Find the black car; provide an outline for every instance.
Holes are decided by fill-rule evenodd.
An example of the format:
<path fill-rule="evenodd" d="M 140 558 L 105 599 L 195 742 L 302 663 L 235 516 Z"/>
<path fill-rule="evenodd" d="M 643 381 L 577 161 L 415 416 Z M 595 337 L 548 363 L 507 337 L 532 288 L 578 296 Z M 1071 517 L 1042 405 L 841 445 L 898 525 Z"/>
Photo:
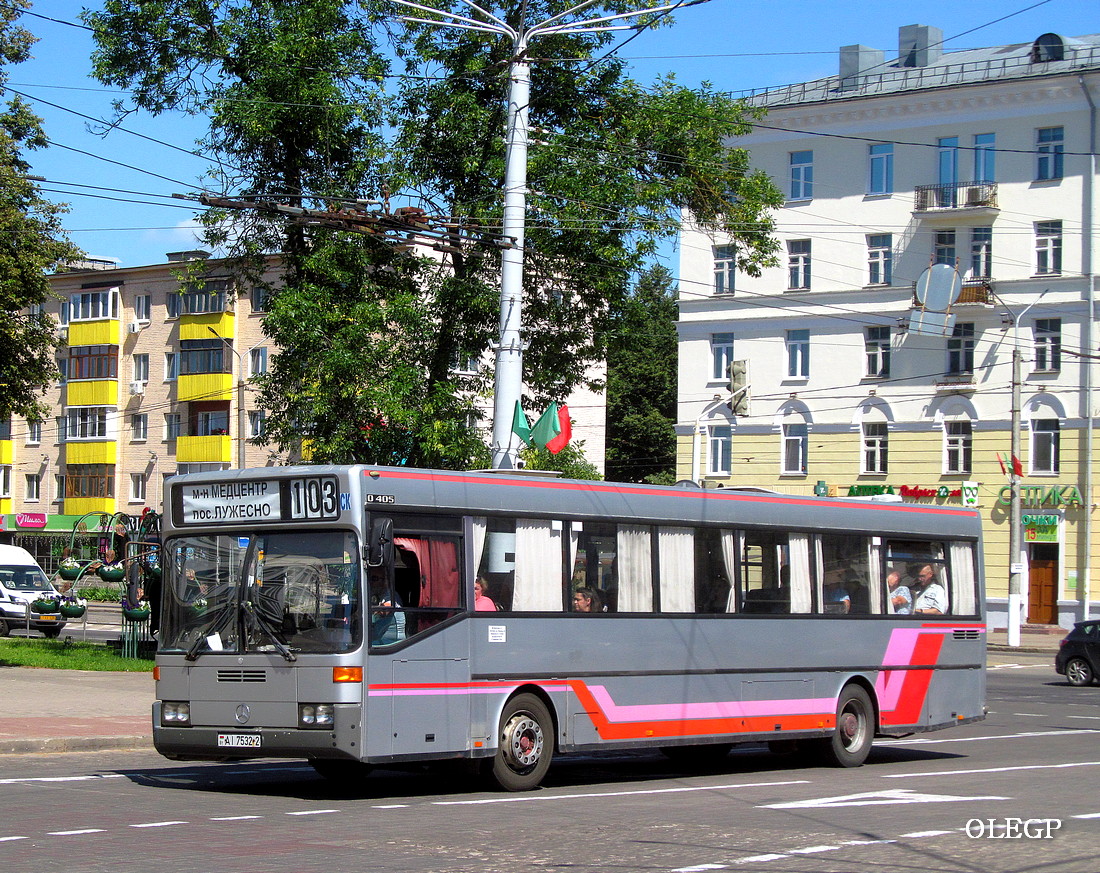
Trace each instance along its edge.
<path fill-rule="evenodd" d="M 1085 686 L 1091 684 L 1100 674 L 1100 621 L 1092 620 L 1076 623 L 1073 629 L 1060 643 L 1060 647 L 1055 659 L 1055 669 L 1058 674 L 1065 675 L 1070 684 L 1077 686 Z"/>

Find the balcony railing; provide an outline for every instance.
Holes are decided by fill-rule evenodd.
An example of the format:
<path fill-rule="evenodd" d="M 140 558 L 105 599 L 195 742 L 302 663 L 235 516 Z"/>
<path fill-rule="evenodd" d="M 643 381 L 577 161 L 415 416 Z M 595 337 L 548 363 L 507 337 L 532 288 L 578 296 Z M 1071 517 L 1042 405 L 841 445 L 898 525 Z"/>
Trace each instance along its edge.
<path fill-rule="evenodd" d="M 997 209 L 997 184 L 992 182 L 971 182 L 969 183 L 926 185 L 915 187 L 915 212 L 928 212 L 944 210 L 971 209 Z"/>

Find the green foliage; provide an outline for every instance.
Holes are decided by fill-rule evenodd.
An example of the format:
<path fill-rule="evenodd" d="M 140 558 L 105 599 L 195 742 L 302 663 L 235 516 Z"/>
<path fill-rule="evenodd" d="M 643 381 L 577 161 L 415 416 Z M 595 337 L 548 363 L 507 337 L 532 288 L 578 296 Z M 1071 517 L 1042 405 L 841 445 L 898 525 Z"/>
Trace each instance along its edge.
<path fill-rule="evenodd" d="M 64 238 L 59 218 L 65 209 L 42 198 L 38 185 L 28 178 L 29 168 L 24 151 L 43 147 L 48 143 L 39 118 L 16 96 L 0 108 L 0 420 L 7 420 L 13 413 L 42 421 L 49 412 L 39 399 L 57 375 L 53 354 L 56 342 L 53 320 L 43 312 L 29 314 L 30 309 L 42 305 L 50 293 L 47 272 L 63 262 L 76 258 L 80 252 Z M 28 59 L 35 37 L 13 23 L 30 4 L 27 0 L 15 0 L 0 8 L 0 88 L 9 79 L 5 67 Z"/>
<path fill-rule="evenodd" d="M 149 658 L 124 658 L 102 645 L 73 641 L 70 636 L 62 640 L 0 638 L 0 666 L 13 666 L 86 671 L 107 671 L 152 672 L 155 663 Z"/>
<path fill-rule="evenodd" d="M 595 466 L 586 459 L 583 452 L 583 442 L 571 442 L 555 455 L 546 449 L 531 445 L 524 447 L 518 455 L 526 470 L 553 471 L 561 472 L 562 478 L 590 480 L 599 480 L 603 478 Z"/>
<path fill-rule="evenodd" d="M 671 485 L 675 480 L 676 440 L 674 431 L 677 397 L 677 340 L 676 325 L 678 310 L 672 276 L 664 267 L 656 267 L 647 272 L 617 314 L 608 353 L 606 470 L 609 480 Z"/>
<path fill-rule="evenodd" d="M 132 108 L 209 114 L 211 130 L 202 145 L 220 160 L 211 175 L 219 194 L 329 209 L 342 201 L 401 194 L 437 216 L 461 216 L 471 225 L 498 230 L 502 224 L 508 72 L 515 50 L 509 39 L 466 30 L 398 23 L 394 6 L 367 0 L 357 6 L 338 0 L 219 2 L 215 0 L 107 0 L 102 11 L 85 15 L 96 37 L 95 72 L 102 82 L 131 90 Z M 487 464 L 487 447 L 469 423 L 475 399 L 488 397 L 492 380 L 490 361 L 499 330 L 500 251 L 459 238 L 430 260 L 397 255 L 376 239 L 292 224 L 262 211 L 206 212 L 207 243 L 230 245 L 239 272 L 254 280 L 268 253 L 280 253 L 283 274 L 275 285 L 264 330 L 283 349 L 259 383 L 269 442 L 318 462 L 366 461 L 462 468 Z M 690 208 L 702 226 L 735 237 L 740 269 L 752 273 L 775 259 L 769 211 L 783 202 L 780 194 L 727 139 L 749 129 L 750 110 L 707 87 L 693 92 L 668 79 L 647 90 L 628 78 L 619 59 L 591 63 L 539 62 L 534 65 L 530 101 L 529 204 L 524 251 L 524 378 L 532 407 L 563 399 L 602 361 L 632 280 L 661 240 L 678 234 L 682 209 Z M 592 57 L 613 38 L 609 33 L 558 33 L 537 38 L 538 58 Z M 560 4 L 534 0 L 523 4 L 488 4 L 488 11 L 519 30 L 561 11 Z M 606 0 L 583 11 L 593 18 L 631 8 L 617 0 Z M 386 79 L 388 50 L 405 64 L 406 77 Z M 480 359 L 479 373 L 455 375 L 454 360 Z M 440 0 L 438 8 L 479 16 L 460 0 Z"/>

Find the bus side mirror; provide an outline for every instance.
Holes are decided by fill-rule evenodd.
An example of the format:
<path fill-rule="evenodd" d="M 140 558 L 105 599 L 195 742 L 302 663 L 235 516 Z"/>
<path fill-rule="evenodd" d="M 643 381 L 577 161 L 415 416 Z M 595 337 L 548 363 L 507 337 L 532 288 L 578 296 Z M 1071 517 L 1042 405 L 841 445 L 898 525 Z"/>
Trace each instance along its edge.
<path fill-rule="evenodd" d="M 393 522 L 391 518 L 378 518 L 372 523 L 368 547 L 367 562 L 368 566 L 375 567 L 392 564 L 393 554 Z"/>

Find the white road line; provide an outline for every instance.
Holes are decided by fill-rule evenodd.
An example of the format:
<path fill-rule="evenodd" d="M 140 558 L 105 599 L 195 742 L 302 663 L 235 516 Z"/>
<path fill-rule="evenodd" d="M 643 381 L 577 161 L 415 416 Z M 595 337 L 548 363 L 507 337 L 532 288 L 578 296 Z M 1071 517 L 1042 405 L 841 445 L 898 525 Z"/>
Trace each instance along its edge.
<path fill-rule="evenodd" d="M 842 846 L 833 845 L 829 846 L 823 845 L 818 846 L 814 846 L 798 849 L 791 850 L 790 854 L 794 855 L 811 854 L 840 850 Z"/>
<path fill-rule="evenodd" d="M 68 831 L 48 832 L 47 835 L 54 836 L 59 836 L 80 835 L 106 832 L 102 829 L 92 828 L 75 830 Z"/>
<path fill-rule="evenodd" d="M 188 824 L 190 822 L 179 820 L 173 820 L 171 821 L 167 821 L 132 824 L 128 827 L 137 828 L 154 828 Z"/>
<path fill-rule="evenodd" d="M 1092 729 L 1071 729 L 1068 730 L 1024 732 L 1008 735 L 997 735 L 970 737 L 960 737 L 944 739 L 912 739 L 889 741 L 883 744 L 893 746 L 941 744 L 1024 738 L 1081 734 L 1100 733 L 1100 730 Z"/>
<path fill-rule="evenodd" d="M 212 816 L 211 821 L 228 821 L 251 820 L 262 818 L 262 816 L 256 815 L 241 815 L 237 816 L 213 817 Z"/>
<path fill-rule="evenodd" d="M 1019 771 L 1060 769 L 1093 766 L 1100 766 L 1100 762 L 1077 762 L 1073 763 L 1028 765 L 995 768 L 973 769 L 896 774 L 884 774 L 881 778 L 918 778 L 932 776 L 951 776 Z"/>
<path fill-rule="evenodd" d="M 378 809 L 393 809 L 408 808 L 410 804 L 389 804 L 385 805 L 376 805 L 371 808 Z"/>
<path fill-rule="evenodd" d="M 1100 818 L 1100 813 L 1092 813 L 1091 814 L 1087 814 L 1075 815 L 1071 818 L 1080 819 L 1095 819 Z"/>
<path fill-rule="evenodd" d="M 913 839 L 951 834 L 957 832 L 954 830 L 933 830 L 929 831 L 922 831 L 909 833 L 900 835 L 900 838 L 906 838 Z"/>
<path fill-rule="evenodd" d="M 840 844 L 843 846 L 861 846 L 868 845 L 891 844 L 896 843 L 898 840 L 890 839 L 881 839 L 879 840 L 858 840 L 844 841 Z"/>
<path fill-rule="evenodd" d="M 499 803 L 516 803 L 541 801 L 577 799 L 592 799 L 610 797 L 630 796 L 707 791 L 716 791 L 745 788 L 783 786 L 789 785 L 808 784 L 811 780 L 791 780 L 787 781 L 730 784 L 714 786 L 683 787 L 663 789 L 653 789 L 626 791 L 555 795 L 525 795 L 517 797 L 491 798 L 475 800 L 447 801 L 434 801 L 431 805 L 483 805 Z"/>
<path fill-rule="evenodd" d="M 679 868 L 671 872 L 674 873 L 703 873 L 703 871 L 724 869 L 728 869 L 729 865 L 721 864 L 704 864 L 694 866 Z"/>
<path fill-rule="evenodd" d="M 24 840 L 29 838 L 25 836 L 5 836 L 0 838 L 0 842 L 9 841 Z"/>
<path fill-rule="evenodd" d="M 340 812 L 340 810 L 334 809 L 324 809 L 320 810 L 311 810 L 287 812 L 286 815 L 295 816 L 305 816 L 327 814 Z"/>
<path fill-rule="evenodd" d="M 764 862 L 786 858 L 789 856 L 782 854 L 766 854 L 764 855 L 752 856 L 739 859 L 735 862 L 739 864 Z"/>
<path fill-rule="evenodd" d="M 1079 719 L 1096 720 L 1100 720 L 1100 716 L 1094 716 L 1076 715 L 1070 714 L 1065 717 Z"/>
<path fill-rule="evenodd" d="M 95 775 L 68 776 L 58 777 L 21 777 L 4 779 L 0 779 L 0 785 L 41 782 L 42 783 L 55 783 L 83 781 L 102 779 L 124 778 L 124 774 L 99 774 Z"/>

